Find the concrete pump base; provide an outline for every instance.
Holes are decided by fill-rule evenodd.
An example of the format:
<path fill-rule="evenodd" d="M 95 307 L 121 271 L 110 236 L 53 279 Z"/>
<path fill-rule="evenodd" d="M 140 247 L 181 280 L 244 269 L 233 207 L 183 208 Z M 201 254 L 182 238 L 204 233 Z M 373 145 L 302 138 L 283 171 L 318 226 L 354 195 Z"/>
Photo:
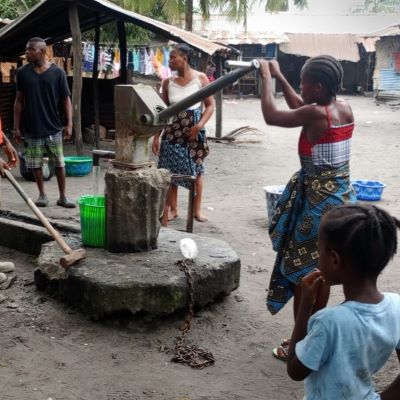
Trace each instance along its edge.
<path fill-rule="evenodd" d="M 110 253 L 104 249 L 86 248 L 88 257 L 66 271 L 59 265 L 59 260 L 63 253 L 55 241 L 43 244 L 34 275 L 37 288 L 51 293 L 56 297 L 95 319 L 118 312 L 129 311 L 134 314 L 140 312 L 149 313 L 153 315 L 167 315 L 186 308 L 188 301 L 188 284 L 184 273 L 178 268 L 177 261 L 184 259 L 179 248 L 179 240 L 190 236 L 196 243 L 199 250 L 199 255 L 191 266 L 195 287 L 195 307 L 202 307 L 220 297 L 227 295 L 239 286 L 240 274 L 240 259 L 226 242 L 219 240 L 164 228 L 162 228 L 158 240 L 158 248 L 149 252 L 127 253 Z M 69 238 L 69 243 L 72 248 L 80 247 L 79 241 Z"/>

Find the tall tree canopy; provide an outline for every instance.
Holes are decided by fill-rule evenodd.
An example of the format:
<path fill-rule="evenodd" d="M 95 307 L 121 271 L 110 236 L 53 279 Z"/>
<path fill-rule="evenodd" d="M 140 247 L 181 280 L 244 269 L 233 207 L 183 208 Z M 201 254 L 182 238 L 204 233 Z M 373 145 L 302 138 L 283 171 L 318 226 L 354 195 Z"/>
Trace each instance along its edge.
<path fill-rule="evenodd" d="M 41 1 L 39 0 L 0 0 L 0 18 L 4 18 L 13 19 L 17 17 L 22 13 L 26 12 L 28 10 Z"/>

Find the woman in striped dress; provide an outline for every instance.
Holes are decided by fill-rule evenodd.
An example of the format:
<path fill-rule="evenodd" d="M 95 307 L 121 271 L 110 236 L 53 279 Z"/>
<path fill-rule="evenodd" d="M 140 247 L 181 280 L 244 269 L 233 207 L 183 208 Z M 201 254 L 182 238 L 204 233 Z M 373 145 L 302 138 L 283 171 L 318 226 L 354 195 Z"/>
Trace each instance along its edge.
<path fill-rule="evenodd" d="M 283 76 L 276 61 L 262 61 L 260 71 L 263 85 L 262 110 L 266 124 L 287 127 L 302 127 L 298 147 L 301 169 L 293 175 L 286 187 L 277 205 L 269 231 L 273 247 L 277 254 L 268 291 L 267 305 L 270 312 L 275 315 L 294 295 L 294 314 L 296 318 L 301 293 L 300 280 L 317 266 L 319 258 L 317 244 L 318 231 L 322 215 L 334 207 L 347 202 L 355 202 L 355 196 L 350 183 L 349 163 L 351 139 L 354 127 L 354 120 L 351 108 L 346 102 L 337 100 L 336 95 L 341 87 L 343 71 L 339 62 L 331 56 L 320 56 L 309 59 L 303 67 L 301 75 L 301 97 L 297 94 Z M 281 84 L 286 101 L 291 110 L 283 111 L 277 109 L 272 92 L 272 77 L 276 78 Z M 329 295 L 329 288 L 325 285 L 319 294 L 313 312 L 326 306 Z M 273 351 L 276 357 L 283 360 L 287 359 L 288 342 L 284 341 Z"/>

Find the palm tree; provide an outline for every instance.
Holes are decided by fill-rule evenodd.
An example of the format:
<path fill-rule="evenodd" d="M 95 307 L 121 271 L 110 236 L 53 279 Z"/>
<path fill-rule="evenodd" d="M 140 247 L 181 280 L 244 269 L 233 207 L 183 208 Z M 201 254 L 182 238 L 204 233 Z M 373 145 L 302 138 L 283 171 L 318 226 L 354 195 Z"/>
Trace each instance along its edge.
<path fill-rule="evenodd" d="M 286 11 L 289 9 L 289 5 L 290 1 L 288 0 L 267 0 L 266 3 L 265 7 L 266 11 L 273 12 Z M 307 7 L 308 5 L 308 1 L 306 0 L 293 0 L 293 3 L 295 7 L 302 9 Z"/>

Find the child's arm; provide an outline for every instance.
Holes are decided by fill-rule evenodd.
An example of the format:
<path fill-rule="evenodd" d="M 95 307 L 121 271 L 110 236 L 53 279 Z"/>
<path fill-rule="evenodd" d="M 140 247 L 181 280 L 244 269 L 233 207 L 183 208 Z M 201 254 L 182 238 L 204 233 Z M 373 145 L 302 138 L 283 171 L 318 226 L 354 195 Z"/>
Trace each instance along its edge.
<path fill-rule="evenodd" d="M 315 270 L 302 279 L 302 294 L 298 310 L 294 328 L 290 342 L 287 364 L 287 372 L 291 379 L 298 381 L 303 380 L 311 373 L 311 369 L 305 366 L 296 356 L 295 351 L 296 344 L 305 338 L 307 334 L 307 328 L 308 322 L 312 314 L 313 308 L 315 304 L 316 298 L 319 288 L 322 283 L 321 275 L 320 271 Z"/>
<path fill-rule="evenodd" d="M 380 395 L 381 400 L 397 400 L 399 399 L 400 387 L 400 375 L 398 375 L 396 379 L 383 391 Z M 396 350 L 399 361 L 400 361 L 400 350 Z"/>

